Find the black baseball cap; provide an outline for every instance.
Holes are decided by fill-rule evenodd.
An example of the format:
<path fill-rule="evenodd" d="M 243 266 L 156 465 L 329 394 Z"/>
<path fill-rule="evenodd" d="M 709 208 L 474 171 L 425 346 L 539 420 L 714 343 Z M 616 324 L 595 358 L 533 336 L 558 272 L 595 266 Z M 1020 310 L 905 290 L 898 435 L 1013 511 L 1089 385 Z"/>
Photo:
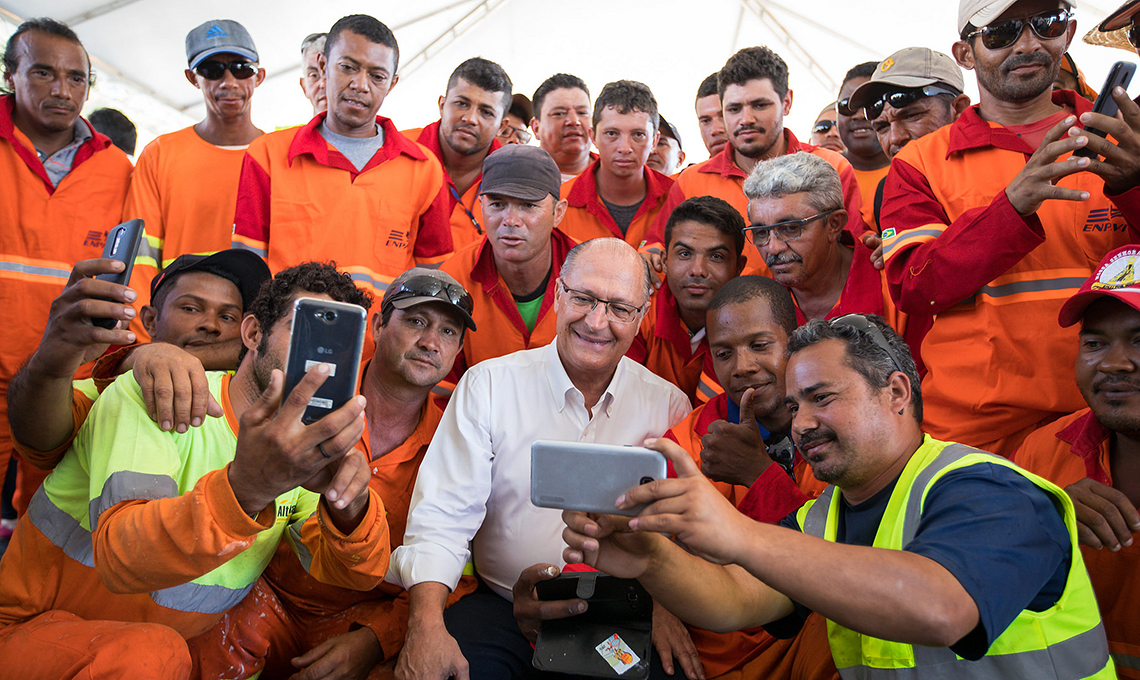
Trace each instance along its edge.
<path fill-rule="evenodd" d="M 220 270 L 229 274 L 237 285 L 242 299 L 242 310 L 246 311 L 264 283 L 273 277 L 265 261 L 251 251 L 235 249 L 221 251 L 211 255 L 203 255 L 187 254 L 180 256 L 162 270 L 151 282 L 151 299 L 152 305 L 158 291 L 164 286 L 171 284 L 180 274 L 192 271 L 203 271 Z"/>
<path fill-rule="evenodd" d="M 526 201 L 542 201 L 548 193 L 556 200 L 560 200 L 561 173 L 556 163 L 548 152 L 539 147 L 517 144 L 504 146 L 484 159 L 480 195 L 493 194 Z"/>

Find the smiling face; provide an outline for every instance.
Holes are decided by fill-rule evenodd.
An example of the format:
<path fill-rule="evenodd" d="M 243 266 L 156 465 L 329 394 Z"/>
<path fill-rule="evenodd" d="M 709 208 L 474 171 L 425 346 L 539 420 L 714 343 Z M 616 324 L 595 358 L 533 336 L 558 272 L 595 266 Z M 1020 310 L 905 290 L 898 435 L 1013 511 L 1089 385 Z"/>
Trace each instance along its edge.
<path fill-rule="evenodd" d="M 396 85 L 398 78 L 395 74 L 395 51 L 386 45 L 372 42 L 367 38 L 350 30 L 345 30 L 336 35 L 336 42 L 329 48 L 327 61 L 322 57 L 326 82 L 326 92 L 329 102 L 329 114 L 326 122 L 335 134 L 352 137 L 369 137 L 375 135 L 376 116 L 390 90 Z"/>
<path fill-rule="evenodd" d="M 636 336 L 647 305 L 645 264 L 630 246 L 623 249 L 593 246 L 580 253 L 571 272 L 564 269 L 556 287 L 555 308 L 557 316 L 557 347 L 560 358 L 572 381 L 581 376 L 595 377 L 612 373 Z M 578 311 L 572 299 L 581 296 L 566 291 L 566 287 L 595 298 L 642 308 L 630 323 L 617 322 L 608 316 L 605 303 L 600 302 L 589 312 Z"/>
<path fill-rule="evenodd" d="M 74 127 L 88 95 L 89 62 L 82 46 L 57 35 L 31 30 L 20 35 L 15 42 L 16 70 L 5 74 L 5 86 L 15 94 L 14 123 L 32 139 L 67 132 Z"/>
<path fill-rule="evenodd" d="M 591 132 L 591 137 L 599 151 L 601 170 L 614 176 L 623 178 L 640 176 L 657 139 L 648 113 L 632 110 L 622 114 L 613 107 L 607 107 L 601 112 L 598 124 Z"/>
<path fill-rule="evenodd" d="M 791 110 L 792 94 L 790 90 L 782 97 L 777 94 L 769 78 L 750 80 L 742 84 L 726 86 L 723 98 L 723 113 L 729 141 L 737 153 L 747 158 L 756 159 L 770 157 L 778 147 L 777 143 L 782 137 L 784 116 Z"/>
<path fill-rule="evenodd" d="M 503 93 L 484 90 L 460 77 L 440 101 L 441 126 L 440 131 L 441 142 L 446 143 L 452 150 L 461 155 L 476 155 L 484 152 L 489 148 L 500 128 L 503 105 Z"/>
<path fill-rule="evenodd" d="M 444 303 L 429 302 L 413 306 L 405 310 L 393 309 L 386 325 L 381 326 L 382 314 L 374 314 L 373 333 L 376 349 L 373 361 L 384 367 L 389 374 L 414 387 L 433 387 L 449 373 L 462 344 L 463 321 Z"/>
<path fill-rule="evenodd" d="M 709 313 L 706 327 L 713 365 L 718 381 L 735 404 L 740 404 L 744 394 L 750 388 L 755 389 L 752 401 L 757 416 L 763 419 L 770 417 L 785 409 L 785 372 L 787 360 L 786 352 L 788 337 L 783 327 L 776 321 L 765 298 L 757 298 L 743 303 L 728 304 Z"/>
<path fill-rule="evenodd" d="M 1140 312 L 1117 300 L 1105 297 L 1088 306 L 1084 314 L 1080 334 L 1080 342 L 1075 371 L 1077 384 L 1097 420 L 1109 429 L 1131 434 L 1140 432 Z"/>
<path fill-rule="evenodd" d="M 586 92 L 578 88 L 558 88 L 548 93 L 542 102 L 542 109 L 539 117 L 532 121 L 540 146 L 558 160 L 559 158 L 580 157 L 588 152 L 590 144 L 588 133 L 591 120 L 591 102 Z"/>
<path fill-rule="evenodd" d="M 867 119 L 863 108 L 857 108 L 855 116 L 846 116 L 837 111 L 837 122 L 838 132 L 844 146 L 852 155 L 868 158 L 874 158 L 882 152 L 879 142 L 870 123 Z M 861 85 L 869 81 L 870 77 L 855 77 L 843 84 L 839 96 L 839 100 L 849 99 L 852 93 Z"/>
<path fill-rule="evenodd" d="M 712 298 L 723 285 L 739 274 L 741 268 L 732 238 L 711 225 L 685 219 L 674 224 L 670 234 L 671 240 L 667 247 L 664 264 L 667 284 L 676 301 L 683 320 L 688 324 L 692 320 L 691 331 L 704 326 L 705 315 Z"/>
<path fill-rule="evenodd" d="M 266 75 L 265 70 L 258 68 L 256 74 L 249 78 L 238 79 L 228 69 L 223 72 L 222 79 L 211 80 L 189 69 L 185 71 L 187 79 L 196 87 L 202 91 L 207 111 L 207 116 L 215 120 L 222 121 L 245 118 L 250 116 L 252 98 L 256 87 L 260 85 Z M 253 63 L 240 55 L 229 53 L 219 53 L 206 58 L 203 62 L 216 62 L 225 64 L 236 61 L 246 63 Z"/>

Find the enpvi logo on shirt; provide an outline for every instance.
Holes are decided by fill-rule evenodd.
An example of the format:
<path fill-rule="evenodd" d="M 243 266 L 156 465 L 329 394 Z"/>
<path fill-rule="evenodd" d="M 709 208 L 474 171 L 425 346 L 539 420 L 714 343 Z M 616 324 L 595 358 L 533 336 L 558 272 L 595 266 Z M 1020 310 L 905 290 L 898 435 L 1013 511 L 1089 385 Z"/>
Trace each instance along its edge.
<path fill-rule="evenodd" d="M 1127 229 L 1128 225 L 1121 211 L 1114 207 L 1103 209 L 1090 211 L 1083 228 L 1083 232 L 1121 232 Z"/>
<path fill-rule="evenodd" d="M 385 244 L 387 246 L 403 249 L 407 248 L 410 231 L 392 230 L 389 234 Z"/>

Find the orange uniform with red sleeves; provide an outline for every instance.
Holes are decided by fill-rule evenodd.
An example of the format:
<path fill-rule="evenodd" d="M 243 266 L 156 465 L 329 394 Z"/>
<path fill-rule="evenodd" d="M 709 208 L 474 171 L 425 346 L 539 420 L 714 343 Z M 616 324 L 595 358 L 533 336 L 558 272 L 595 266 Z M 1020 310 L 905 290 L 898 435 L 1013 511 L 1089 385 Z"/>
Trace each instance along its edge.
<path fill-rule="evenodd" d="M 886 274 L 892 297 L 902 313 L 935 317 L 920 352 L 928 374 L 923 378 L 924 430 L 937 439 L 961 443 L 1008 456 L 1033 429 L 1085 406 L 1073 379 L 1078 329 L 1057 327 L 1060 306 L 1080 288 L 1107 252 L 1135 240 L 1140 222 L 1140 187 L 1116 196 L 1105 196 L 1103 180 L 1090 172 L 1079 172 L 1057 181 L 1058 186 L 1089 192 L 1088 201 L 1045 200 L 1035 214 L 1023 218 L 1010 203 L 1004 189 L 1023 169 L 1033 151 L 1020 136 L 996 123 L 984 121 L 972 106 L 953 123 L 906 145 L 893 160 L 885 185 L 881 216 Z M 1053 92 L 1053 102 L 1081 114 L 1091 110 L 1091 104 L 1070 91 Z"/>
<path fill-rule="evenodd" d="M 677 386 L 687 395 L 694 406 L 705 403 L 724 391 L 717 380 L 712 365 L 707 338 L 703 334 L 699 343 L 694 351 L 688 329 L 679 316 L 676 300 L 668 286 L 664 285 L 653 296 L 650 309 L 643 320 L 638 334 L 626 355 L 650 369 L 654 373 Z"/>
<path fill-rule="evenodd" d="M 708 195 L 723 199 L 740 212 L 746 224 L 750 223 L 747 209 L 748 201 L 743 192 L 743 184 L 748 175 L 735 164 L 733 146 L 727 145 L 721 153 L 703 162 L 685 169 L 675 183 L 658 218 L 641 249 L 664 251 L 664 227 L 673 209 L 687 198 Z M 785 127 L 786 154 L 801 152 L 811 153 L 827 161 L 839 174 L 843 189 L 844 206 L 848 213 L 849 219 L 846 229 L 854 235 L 862 234 L 866 229 L 861 216 L 862 203 L 859 186 L 850 163 L 839 154 L 823 148 L 800 142 L 790 130 Z M 771 276 L 755 246 L 748 240 L 744 253 L 752 264 L 748 273 Z"/>
<path fill-rule="evenodd" d="M 228 611 L 219 625 L 206 634 L 190 641 L 190 650 L 197 666 L 195 675 L 205 679 L 247 677 L 260 670 L 264 677 L 287 677 L 297 670 L 289 661 L 330 639 L 365 626 L 377 636 L 386 660 L 394 659 L 402 648 L 407 631 L 408 595 L 404 589 L 384 582 L 371 591 L 355 591 L 321 583 L 307 573 L 288 546 L 282 544 L 253 591 L 238 606 Z M 370 488 L 384 501 L 392 551 L 402 543 L 410 500 L 420 464 L 443 413 L 440 408 L 428 398 L 415 430 L 400 446 L 374 459 L 366 432 L 360 444 L 371 460 Z M 475 590 L 477 582 L 474 576 L 464 575 L 448 600 L 448 605 Z M 242 669 L 239 675 L 229 669 Z"/>
<path fill-rule="evenodd" d="M 486 239 L 457 253 L 442 266 L 441 270 L 455 278 L 471 295 L 473 303 L 472 317 L 478 330 L 466 332 L 463 348 L 457 357 L 452 372 L 435 389 L 437 395 L 448 397 L 467 368 L 487 359 L 503 356 L 517 351 L 539 347 L 549 344 L 557 334 L 556 316 L 553 309 L 556 282 L 567 254 L 577 243 L 555 227 L 551 234 L 552 267 L 534 328 L 528 331 L 509 289 L 496 268 L 491 243 Z"/>
<path fill-rule="evenodd" d="M 569 204 L 559 229 L 580 243 L 595 238 L 612 237 L 623 239 L 635 248 L 639 248 L 664 208 L 669 193 L 674 183 L 672 179 L 646 166 L 643 169 L 646 188 L 646 195 L 624 234 L 599 196 L 596 175 L 600 170 L 600 160 L 592 162 L 579 176 L 562 184 L 560 194 Z"/>
<path fill-rule="evenodd" d="M 230 248 L 239 181 L 245 149 L 220 147 L 203 140 L 191 126 L 159 137 L 146 146 L 138 157 L 123 210 L 123 220 L 139 218 L 145 221 L 145 232 L 132 272 L 130 285 L 139 295 L 134 304 L 137 310 L 149 303 L 151 281 L 166 266 L 182 254 L 210 254 Z M 141 340 L 149 338 L 137 316 L 129 326 Z"/>
<path fill-rule="evenodd" d="M 326 114 L 322 112 L 305 125 L 264 135 L 250 144 L 244 159 L 237 197 L 232 246 L 251 250 L 264 258 L 273 273 L 308 260 L 332 260 L 361 287 L 379 299 L 394 278 L 415 265 L 438 266 L 452 251 L 449 205 L 442 166 L 427 150 L 401 135 L 389 119 L 378 117 L 385 143 L 360 171 L 318 132 Z"/>
<path fill-rule="evenodd" d="M 101 257 L 107 232 L 119 223 L 131 171 L 130 161 L 108 138 L 88 126 L 92 136 L 75 151 L 71 171 L 53 187 L 31 140 L 13 123 L 14 95 L 0 96 L 0 306 L 9 322 L 0 338 L 0 471 L 7 471 L 13 443 L 8 424 L 6 394 L 9 382 L 41 341 L 52 301 L 61 293 L 77 260 Z M 44 476 L 22 465 L 14 505 L 22 514 Z"/>
<path fill-rule="evenodd" d="M 1013 456 L 1013 461 L 1023 468 L 1064 488 L 1086 477 L 1111 487 L 1110 446 L 1111 434 L 1087 408 L 1043 427 L 1028 436 Z M 1134 534 L 1133 544 L 1118 551 L 1098 550 L 1082 545 L 1081 550 L 1098 602 L 1111 655 L 1116 664 L 1117 674 L 1123 680 L 1140 680 L 1140 618 L 1136 615 L 1140 602 L 1140 543 Z"/>
<path fill-rule="evenodd" d="M 444 176 L 450 209 L 450 220 L 453 248 L 457 252 L 471 244 L 480 241 L 485 234 L 479 194 L 482 177 L 481 173 L 461 197 L 444 165 Z M 443 154 L 439 137 L 440 120 L 425 127 L 403 131 L 404 135 L 431 151 L 443 167 Z M 487 151 L 488 155 L 501 147 L 502 143 L 495 137 Z"/>
<path fill-rule="evenodd" d="M 728 633 L 717 633 L 689 626 L 690 634 L 700 656 L 707 677 L 714 678 L 733 673 L 730 677 L 753 678 L 787 677 L 780 674 L 780 669 L 787 670 L 792 662 L 790 655 L 802 656 L 801 662 L 808 662 L 813 670 L 803 678 L 834 678 L 836 674 L 826 637 L 813 628 L 791 639 L 781 640 L 774 638 L 761 628 L 756 628 Z M 827 485 L 815 479 L 806 463 L 797 453 L 795 470 L 797 482 L 779 465 L 774 463 L 769 465 L 750 488 L 714 481 L 714 486 L 743 513 L 756 521 L 775 524 L 823 491 Z M 695 462 L 701 464 L 702 439 L 712 422 L 728 419 L 728 395 L 723 393 L 707 403 L 698 407 L 667 433 L 666 437 L 676 442 L 689 452 Z"/>

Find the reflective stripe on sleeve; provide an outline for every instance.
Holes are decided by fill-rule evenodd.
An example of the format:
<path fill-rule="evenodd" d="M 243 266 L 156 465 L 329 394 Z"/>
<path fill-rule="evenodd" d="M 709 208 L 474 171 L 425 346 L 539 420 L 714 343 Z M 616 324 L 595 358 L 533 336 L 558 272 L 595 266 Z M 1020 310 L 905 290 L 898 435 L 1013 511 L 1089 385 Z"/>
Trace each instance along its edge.
<path fill-rule="evenodd" d="M 218 585 L 209 585 L 190 582 L 181 585 L 156 591 L 150 593 L 151 598 L 156 604 L 169 609 L 188 612 L 219 614 L 237 605 L 252 588 L 252 584 L 236 589 Z"/>
<path fill-rule="evenodd" d="M 100 496 L 89 502 L 89 521 L 92 533 L 96 530 L 99 516 L 109 508 L 123 501 L 136 500 L 148 501 L 176 497 L 180 495 L 177 483 L 174 479 L 168 476 L 142 473 L 126 470 L 113 473 L 104 483 Z"/>
<path fill-rule="evenodd" d="M 28 508 L 29 519 L 41 533 L 68 557 L 88 567 L 94 567 L 92 538 L 90 532 L 83 528 L 78 520 L 54 504 L 42 485 L 34 495 Z"/>

